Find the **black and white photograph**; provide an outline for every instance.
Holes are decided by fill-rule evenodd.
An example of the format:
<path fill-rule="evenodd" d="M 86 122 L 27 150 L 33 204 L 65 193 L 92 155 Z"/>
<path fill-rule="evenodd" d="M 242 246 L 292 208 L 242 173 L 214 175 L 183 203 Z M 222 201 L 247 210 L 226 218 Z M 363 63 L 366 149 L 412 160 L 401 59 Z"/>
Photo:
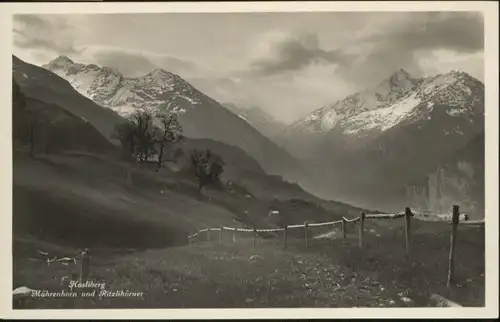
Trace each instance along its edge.
<path fill-rule="evenodd" d="M 378 10 L 186 12 L 163 11 L 111 12 L 111 2 L 103 12 L 21 11 L 9 15 L 10 51 L 1 57 L 11 57 L 11 89 L 3 110 L 10 109 L 10 147 L 12 208 L 2 216 L 11 218 L 12 287 L 9 292 L 11 310 L 138 309 L 417 308 L 485 308 L 488 284 L 499 279 L 488 270 L 486 228 L 499 211 L 487 205 L 486 146 L 489 110 L 498 108 L 485 98 L 485 92 L 498 91 L 498 85 L 485 79 L 499 71 L 486 63 L 485 3 L 479 2 L 476 10 Z"/>

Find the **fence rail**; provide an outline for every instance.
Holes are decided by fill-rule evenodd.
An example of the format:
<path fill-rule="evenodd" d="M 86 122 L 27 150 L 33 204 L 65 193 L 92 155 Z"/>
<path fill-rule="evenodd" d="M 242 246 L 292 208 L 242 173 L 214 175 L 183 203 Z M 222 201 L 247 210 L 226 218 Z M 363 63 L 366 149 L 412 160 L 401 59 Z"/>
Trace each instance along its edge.
<path fill-rule="evenodd" d="M 410 256 L 411 228 L 411 219 L 424 220 L 430 216 L 428 213 L 423 215 L 417 211 L 413 212 L 408 206 L 405 211 L 391 214 L 366 214 L 363 212 L 360 216 L 350 219 L 344 217 L 340 220 L 330 222 L 312 223 L 307 221 L 303 224 L 286 225 L 284 228 L 239 228 L 222 226 L 217 228 L 207 228 L 200 230 L 193 234 L 187 237 L 190 242 L 203 233 L 206 233 L 206 240 L 210 241 L 210 231 L 219 231 L 219 241 L 223 242 L 223 231 L 233 231 L 232 237 L 233 243 L 236 242 L 236 232 L 253 233 L 253 244 L 255 249 L 256 243 L 256 238 L 258 233 L 269 232 L 275 233 L 283 231 L 284 247 L 287 248 L 287 242 L 288 230 L 293 229 L 304 229 L 304 233 L 305 247 L 308 248 L 309 244 L 309 228 L 341 225 L 343 238 L 345 239 L 347 234 L 346 229 L 346 224 L 359 222 L 358 229 L 358 248 L 363 248 L 364 223 L 365 219 L 376 220 L 405 218 L 405 237 L 406 255 Z M 454 276 L 454 261 L 456 244 L 457 226 L 484 227 L 485 220 L 464 221 L 460 221 L 460 217 L 468 218 L 459 212 L 459 206 L 453 206 L 451 216 L 443 215 L 452 220 L 450 222 L 452 226 L 450 244 L 450 249 L 448 269 L 448 285 L 450 285 Z M 439 221 L 443 221 L 442 217 Z"/>
<path fill-rule="evenodd" d="M 460 225 L 475 226 L 483 226 L 485 225 L 485 221 L 483 220 L 476 220 L 474 221 L 462 221 L 461 220 Z"/>
<path fill-rule="evenodd" d="M 246 232 L 254 232 L 254 229 L 242 228 L 228 227 L 224 226 L 217 228 L 208 228 L 200 230 L 193 234 L 188 236 L 189 239 L 199 236 L 202 233 L 209 231 L 218 231 L 225 230 L 229 231 Z M 307 227 L 316 227 L 333 226 L 341 224 L 345 221 L 347 223 L 353 223 L 357 222 L 361 220 L 361 216 L 350 219 L 343 217 L 343 219 L 331 222 L 320 222 L 322 223 L 307 222 Z M 396 219 L 405 217 L 405 212 L 399 212 L 401 213 L 387 214 L 366 214 L 365 217 L 367 219 Z M 306 228 L 306 223 L 300 224 L 289 225 L 285 228 L 256 228 L 255 231 L 258 232 L 282 232 L 286 229 Z M 485 220 L 469 220 L 467 221 L 460 221 L 460 225 L 477 226 L 485 226 Z M 410 217 L 414 217 L 419 220 L 423 220 L 421 219 L 415 216 L 415 215 L 412 211 Z M 448 222 L 452 225 L 452 220 Z"/>

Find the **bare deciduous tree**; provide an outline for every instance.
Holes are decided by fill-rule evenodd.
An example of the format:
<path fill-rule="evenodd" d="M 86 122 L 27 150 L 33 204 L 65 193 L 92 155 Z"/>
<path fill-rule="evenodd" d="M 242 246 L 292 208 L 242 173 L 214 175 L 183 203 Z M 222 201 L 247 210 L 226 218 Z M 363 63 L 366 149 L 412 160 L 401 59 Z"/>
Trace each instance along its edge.
<path fill-rule="evenodd" d="M 161 167 L 164 161 L 165 149 L 168 149 L 170 153 L 170 158 L 167 160 L 175 160 L 176 155 L 179 145 L 183 138 L 182 131 L 182 127 L 178 119 L 178 115 L 174 113 L 164 114 L 157 114 L 158 121 L 159 119 L 161 133 L 160 137 L 155 140 L 159 144 L 158 167 L 157 172 Z"/>
<path fill-rule="evenodd" d="M 129 120 L 121 124 L 115 125 L 115 135 L 120 141 L 124 152 L 132 164 L 129 168 L 127 175 L 127 183 L 132 185 L 132 173 L 135 162 L 144 162 L 150 160 L 152 156 L 156 154 L 156 145 L 159 145 L 158 164 L 157 172 L 161 168 L 162 164 L 165 160 L 165 156 L 167 152 L 170 154 L 169 160 L 174 160 L 179 154 L 179 143 L 183 140 L 182 132 L 182 128 L 175 113 L 159 113 L 155 115 L 146 110 L 140 109 L 130 116 Z"/>
<path fill-rule="evenodd" d="M 225 165 L 222 159 L 218 155 L 214 154 L 209 150 L 200 151 L 195 149 L 191 151 L 191 161 L 194 168 L 195 175 L 198 179 L 198 188 L 200 192 L 204 186 L 218 182 L 221 174 L 223 173 L 223 166 Z"/>

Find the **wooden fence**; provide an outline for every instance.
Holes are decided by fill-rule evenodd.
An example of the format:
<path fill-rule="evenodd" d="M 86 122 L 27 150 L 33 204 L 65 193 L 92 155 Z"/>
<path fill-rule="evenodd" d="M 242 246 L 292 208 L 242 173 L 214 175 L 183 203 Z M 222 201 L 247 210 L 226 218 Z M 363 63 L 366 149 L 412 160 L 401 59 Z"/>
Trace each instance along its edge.
<path fill-rule="evenodd" d="M 200 230 L 188 237 L 190 244 L 204 233 L 208 242 L 212 239 L 211 232 L 219 232 L 218 236 L 219 242 L 223 242 L 224 231 L 232 232 L 232 241 L 236 244 L 237 232 L 246 233 L 253 233 L 253 247 L 256 248 L 256 240 L 258 233 L 283 233 L 284 248 L 287 249 L 288 231 L 291 229 L 304 229 L 304 241 L 306 250 L 309 246 L 310 233 L 310 228 L 341 225 L 343 239 L 347 237 L 346 227 L 347 223 L 354 223 L 359 222 L 358 229 L 358 247 L 360 250 L 363 246 L 364 224 L 366 219 L 372 220 L 405 218 L 405 223 L 404 227 L 405 233 L 405 252 L 408 257 L 410 253 L 411 233 L 411 220 L 414 216 L 417 220 L 418 218 L 408 206 L 404 212 L 389 214 L 365 214 L 364 212 L 359 216 L 352 219 L 348 219 L 344 217 L 340 220 L 331 222 L 315 223 L 306 222 L 303 224 L 287 225 L 283 228 L 255 228 L 251 229 L 243 228 L 236 228 L 223 226 L 216 228 L 208 228 Z M 459 206 L 454 205 L 452 209 L 451 222 L 451 230 L 450 247 L 448 269 L 448 276 L 447 285 L 450 286 L 453 281 L 455 270 L 455 257 L 457 233 L 457 228 L 459 224 L 465 226 L 479 226 L 484 227 L 485 220 L 475 221 L 459 221 L 460 215 Z"/>
<path fill-rule="evenodd" d="M 358 248 L 362 249 L 363 245 L 364 221 L 367 219 L 390 219 L 405 218 L 405 236 L 406 254 L 409 255 L 410 251 L 410 246 L 411 218 L 416 215 L 407 207 L 404 212 L 393 214 L 367 214 L 363 213 L 358 217 L 352 219 L 348 219 L 344 217 L 340 220 L 332 222 L 316 223 L 307 223 L 296 225 L 288 225 L 283 228 L 265 229 L 248 229 L 227 227 L 223 226 L 216 228 L 210 228 L 199 230 L 194 234 L 187 237 L 191 243 L 205 231 L 207 241 L 211 240 L 211 231 L 219 231 L 219 242 L 223 241 L 224 231 L 231 231 L 233 244 L 236 242 L 236 233 L 240 232 L 253 233 L 253 246 L 256 247 L 256 237 L 259 232 L 283 232 L 284 243 L 284 247 L 287 248 L 287 238 L 288 230 L 293 229 L 304 229 L 305 248 L 309 248 L 309 229 L 316 227 L 341 225 L 343 238 L 346 238 L 346 224 L 359 222 L 358 231 Z M 457 226 L 480 227 L 484 227 L 486 221 L 459 221 L 460 216 L 459 207 L 455 205 L 452 211 L 450 248 L 449 257 L 448 278 L 447 283 L 448 287 L 452 284 L 455 271 L 455 257 L 457 234 Z M 47 257 L 44 261 L 49 265 L 53 262 L 63 264 L 69 262 L 80 263 L 79 268 L 80 272 L 79 281 L 86 281 L 91 274 L 90 251 L 87 247 L 80 255 L 79 260 L 75 257 L 67 257 L 59 258 L 55 257 L 51 259 L 47 253 L 40 253 Z M 29 298 L 33 290 L 25 286 L 21 286 L 13 291 L 14 301 L 19 302 L 18 306 L 22 307 L 24 302 Z"/>

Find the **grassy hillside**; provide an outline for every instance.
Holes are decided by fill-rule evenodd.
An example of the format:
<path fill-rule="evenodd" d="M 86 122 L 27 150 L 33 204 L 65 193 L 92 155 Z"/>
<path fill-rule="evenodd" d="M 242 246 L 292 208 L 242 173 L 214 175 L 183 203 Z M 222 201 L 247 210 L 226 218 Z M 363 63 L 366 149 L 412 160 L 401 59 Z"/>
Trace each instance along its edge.
<path fill-rule="evenodd" d="M 279 240 L 258 240 L 254 250 L 251 239 L 239 237 L 234 245 L 228 235 L 221 245 L 217 239 L 207 242 L 201 237 L 194 245 L 127 253 L 110 250 L 97 250 L 93 252 L 91 278 L 106 283 L 105 289 L 111 291 L 124 290 L 143 293 L 142 297 L 119 297 L 76 299 L 35 299 L 27 307 L 38 308 L 253 308 L 314 307 L 428 307 L 437 305 L 429 298 L 434 292 L 463 305 L 480 307 L 484 305 L 484 254 L 484 230 L 469 228 L 460 229 L 457 245 L 457 279 L 451 288 L 446 288 L 447 257 L 449 238 L 449 226 L 445 224 L 436 226 L 425 222 L 415 222 L 411 256 L 407 258 L 404 254 L 403 220 L 395 221 L 384 230 L 379 228 L 372 234 L 373 227 L 368 221 L 364 247 L 361 251 L 356 247 L 355 228 L 351 228 L 347 239 L 311 240 L 309 250 L 305 250 L 302 240 L 291 240 L 286 251 Z M 78 272 L 79 264 L 67 266 L 46 264 L 27 259 L 35 253 L 28 238 L 15 243 L 15 286 L 27 285 L 33 288 L 54 291 L 65 289 L 65 284 L 60 282 L 63 277 Z M 63 256 L 77 252 L 73 248 L 38 243 L 39 247 L 53 255 Z"/>
<path fill-rule="evenodd" d="M 13 110 L 13 144 L 17 147 L 21 147 L 28 149 L 32 139 L 34 142 L 34 153 L 50 153 L 67 150 L 91 151 L 95 152 L 108 154 L 118 152 L 116 147 L 111 143 L 91 125 L 80 117 L 74 115 L 58 105 L 47 103 L 31 97 L 26 97 L 19 91 L 14 99 Z M 30 140 L 30 131 L 33 131 L 33 138 Z"/>
<path fill-rule="evenodd" d="M 79 265 L 46 264 L 32 259 L 39 257 L 38 250 L 46 251 L 52 256 L 75 256 L 79 248 L 90 247 L 92 252 L 92 279 L 105 281 L 107 289 L 124 289 L 144 293 L 144 298 L 70 299 L 32 300 L 29 305 L 36 308 L 185 307 L 267 307 L 434 306 L 429 299 L 431 293 L 436 292 L 464 305 L 481 306 L 484 301 L 484 229 L 460 228 L 457 250 L 457 286 L 445 288 L 449 239 L 449 224 L 412 221 L 412 253 L 409 259 L 404 256 L 404 220 L 367 221 L 363 251 L 357 249 L 357 226 L 349 224 L 347 240 L 343 241 L 338 230 L 332 239 L 311 239 L 309 251 L 304 249 L 301 228 L 290 233 L 288 250 L 283 250 L 282 236 L 260 235 L 254 251 L 250 235 L 238 235 L 237 244 L 232 244 L 230 232 L 225 236 L 223 245 L 218 244 L 218 233 L 213 233 L 210 244 L 201 237 L 192 245 L 187 245 L 187 235 L 201 228 L 224 226 L 238 227 L 247 226 L 270 227 L 309 221 L 337 220 L 343 214 L 341 208 L 334 212 L 302 199 L 259 198 L 242 186 L 234 185 L 206 189 L 199 195 L 194 179 L 182 171 L 161 170 L 158 174 L 153 167 L 137 166 L 132 179 L 133 186 L 125 185 L 128 164 L 108 156 L 79 152 L 66 152 L 29 158 L 24 151 L 14 154 L 14 287 L 25 285 L 32 288 L 59 291 L 64 287 L 63 277 L 78 274 Z M 276 218 L 267 217 L 267 210 L 279 208 L 283 216 Z M 321 234 L 323 230 L 315 228 L 311 235 Z M 405 303 L 402 297 L 409 297 L 413 302 Z"/>
<path fill-rule="evenodd" d="M 163 246 L 187 242 L 186 237 L 188 233 L 205 224 L 216 222 L 227 224 L 231 223 L 232 214 L 186 195 L 191 187 L 194 194 L 196 190 L 195 185 L 185 187 L 184 191 L 176 192 L 165 188 L 166 183 L 154 177 L 154 171 L 137 171 L 132 174 L 133 186 L 126 185 L 127 165 L 118 161 L 111 161 L 104 157 L 78 154 L 40 155 L 34 160 L 18 152 L 14 159 L 14 232 L 34 234 L 47 239 L 57 238 L 62 242 L 72 242 L 82 247 L 89 244 L 123 247 Z"/>
<path fill-rule="evenodd" d="M 25 152 L 16 152 L 14 156 L 14 215 L 16 231 L 34 233 L 46 238 L 75 239 L 75 243 L 83 247 L 89 243 L 118 246 L 123 243 L 131 246 L 158 245 L 163 246 L 187 242 L 186 235 L 207 226 L 217 227 L 221 225 L 237 226 L 257 224 L 261 227 L 275 227 L 284 224 L 302 223 L 306 220 L 321 221 L 339 218 L 343 214 L 330 212 L 314 204 L 298 200 L 282 201 L 271 199 L 258 199 L 243 187 L 235 185 L 204 189 L 202 195 L 198 192 L 194 175 L 183 171 L 173 172 L 166 169 L 157 173 L 154 166 L 136 166 L 132 176 L 133 186 L 126 185 L 126 181 L 129 164 L 108 156 L 71 152 L 45 155 L 41 154 L 32 160 Z M 277 207 L 282 210 L 284 216 L 277 222 L 267 216 L 269 210 Z"/>

